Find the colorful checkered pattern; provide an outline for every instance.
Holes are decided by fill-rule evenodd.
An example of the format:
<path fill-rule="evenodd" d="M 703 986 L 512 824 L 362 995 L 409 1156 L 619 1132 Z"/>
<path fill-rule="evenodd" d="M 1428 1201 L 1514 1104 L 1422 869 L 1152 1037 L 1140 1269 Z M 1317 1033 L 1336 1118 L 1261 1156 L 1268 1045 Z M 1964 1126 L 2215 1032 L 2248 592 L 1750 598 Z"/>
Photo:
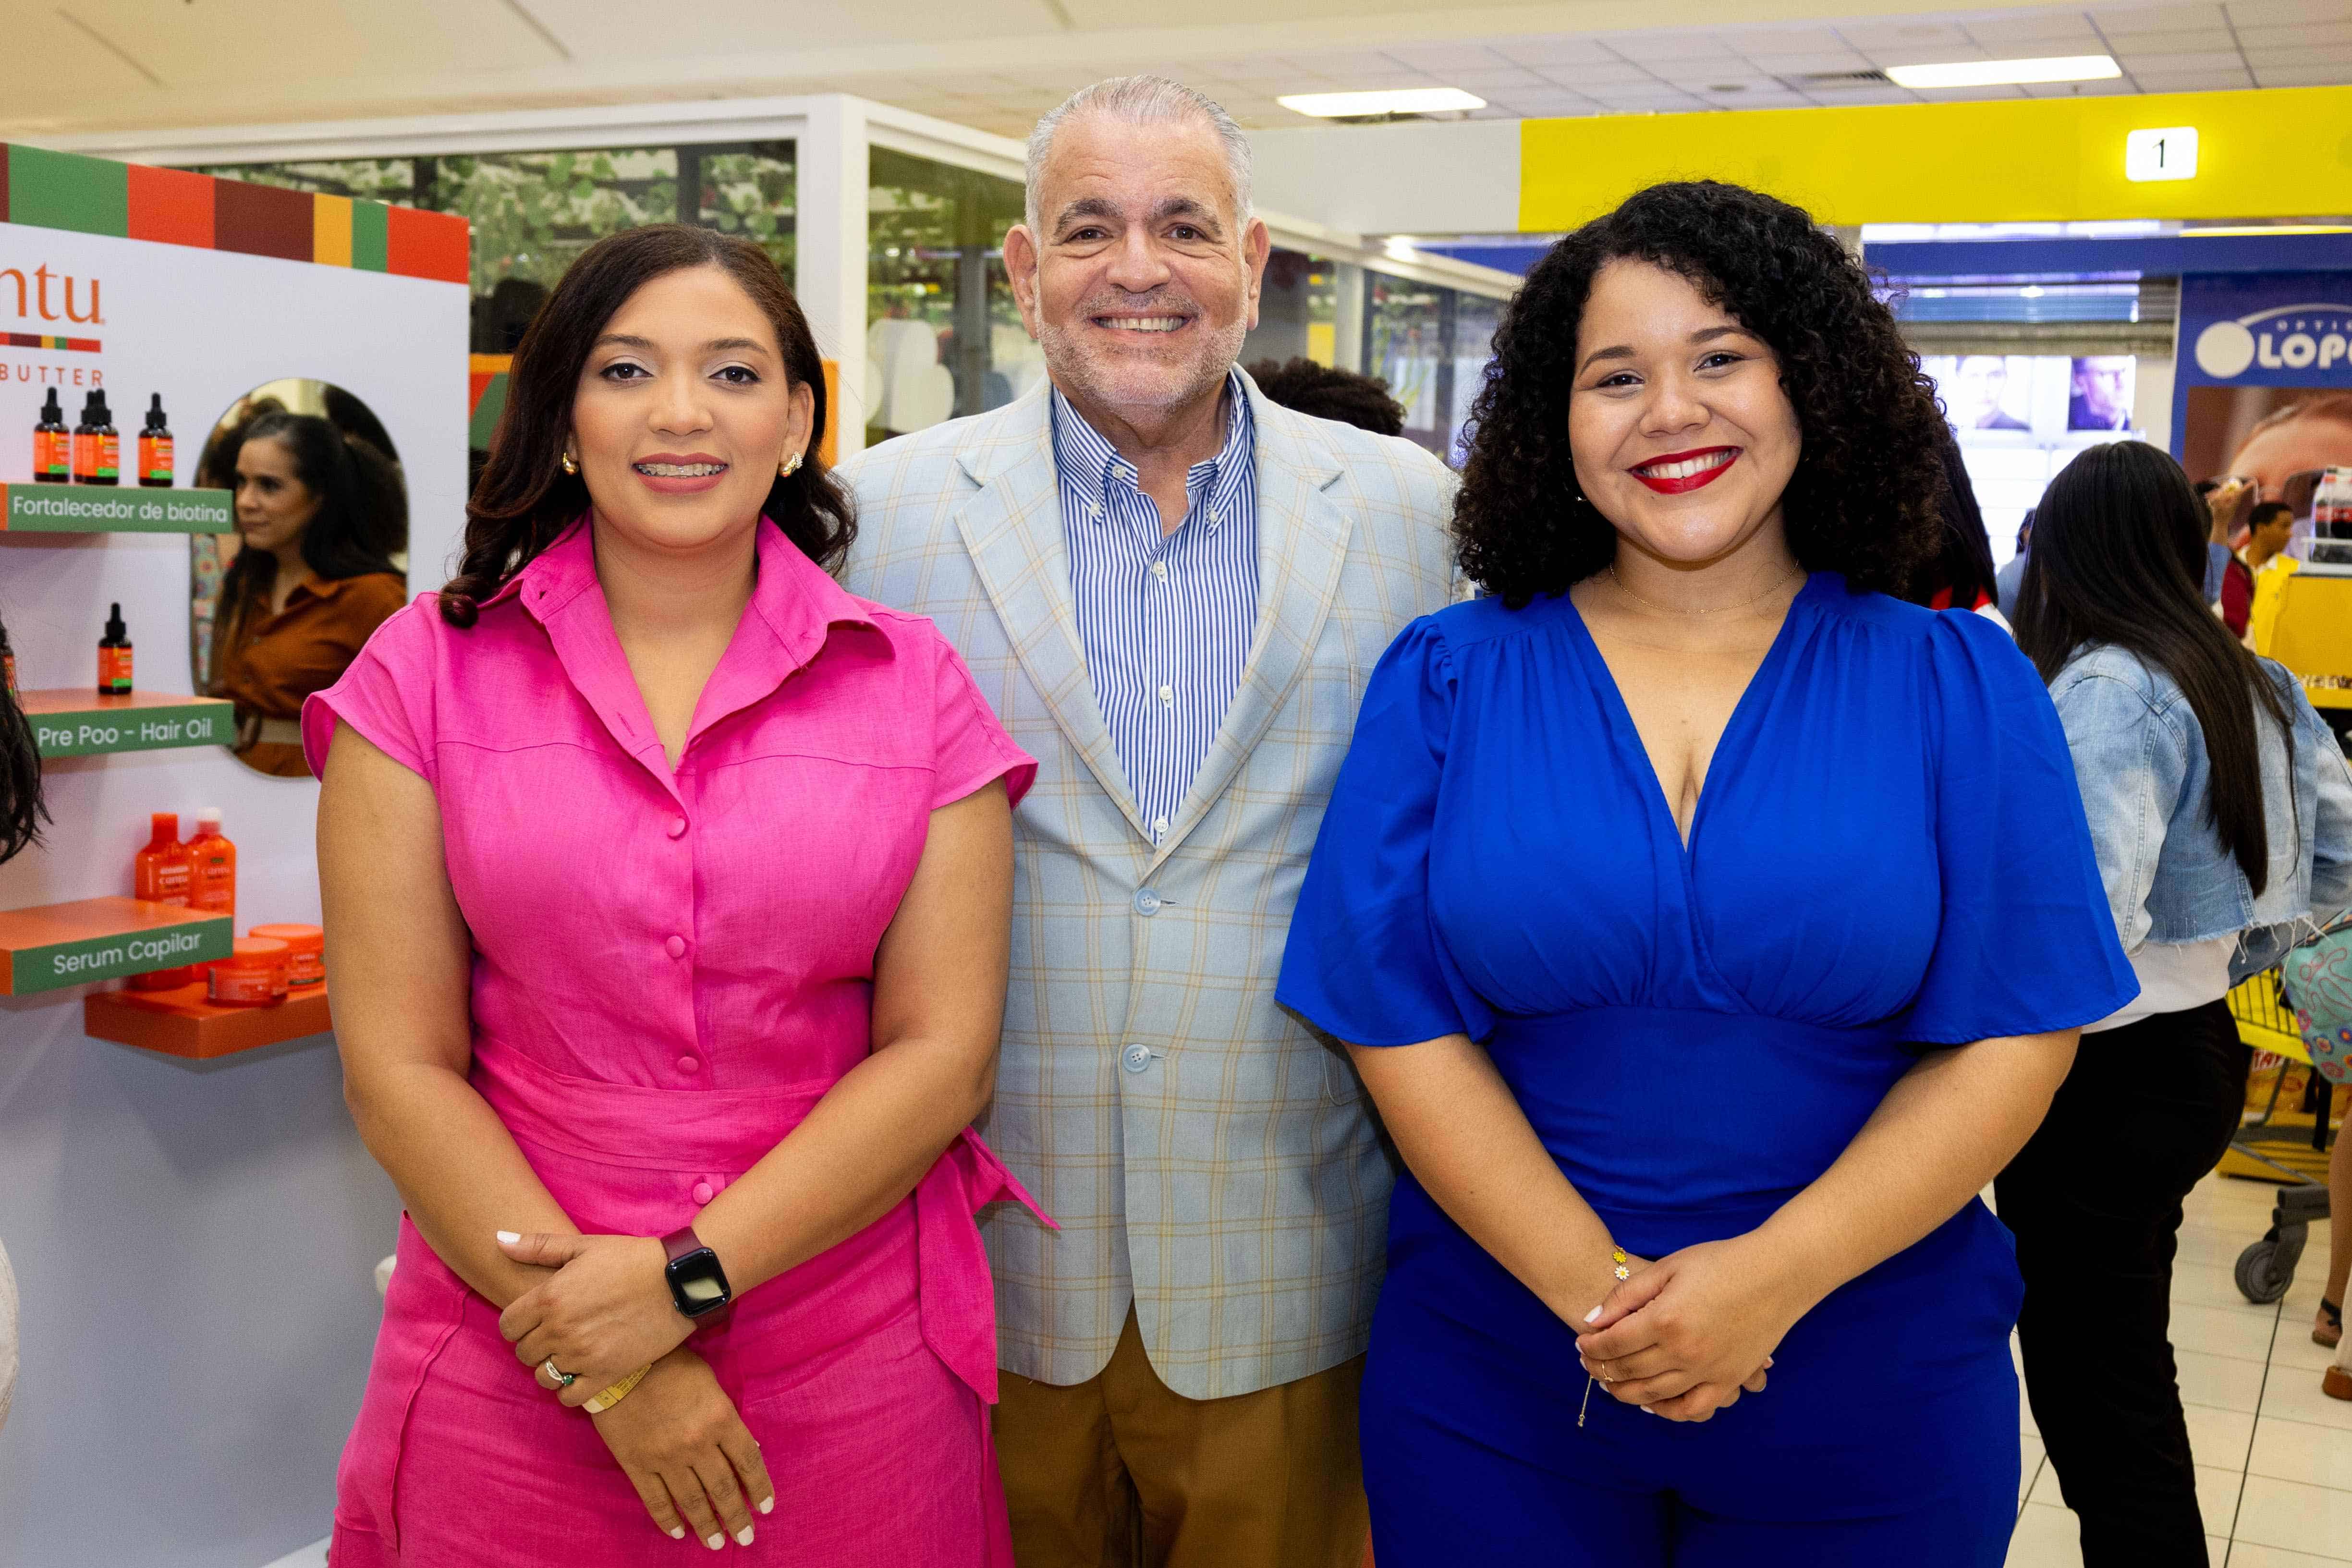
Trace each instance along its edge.
<path fill-rule="evenodd" d="M 1273 1002 L 1290 914 L 1370 668 L 1402 626 L 1452 597 L 1451 474 L 1418 446 L 1282 410 L 1243 378 L 1255 425 L 1261 588 L 1256 638 L 1224 723 L 1159 845 L 1137 807 L 1096 700 L 1076 625 L 1045 389 L 993 413 L 887 442 L 844 465 L 860 504 L 860 535 L 845 577 L 853 592 L 934 617 L 1040 775 L 1018 812 L 1012 973 L 996 1095 L 983 1134 L 1064 1228 L 1002 1210 L 985 1221 L 998 1291 L 1002 1365 L 1053 1385 L 1084 1382 L 1108 1364 L 1131 1300 L 1155 1371 L 1189 1398 L 1226 1397 L 1307 1376 L 1362 1352 L 1382 1267 L 1390 1170 L 1359 1082 L 1338 1050 Z"/>
<path fill-rule="evenodd" d="M 469 226 L 461 216 L 230 181 L 184 171 L 154 168 L 19 145 L 0 144 L 0 222 L 207 248 L 464 284 L 468 280 Z"/>

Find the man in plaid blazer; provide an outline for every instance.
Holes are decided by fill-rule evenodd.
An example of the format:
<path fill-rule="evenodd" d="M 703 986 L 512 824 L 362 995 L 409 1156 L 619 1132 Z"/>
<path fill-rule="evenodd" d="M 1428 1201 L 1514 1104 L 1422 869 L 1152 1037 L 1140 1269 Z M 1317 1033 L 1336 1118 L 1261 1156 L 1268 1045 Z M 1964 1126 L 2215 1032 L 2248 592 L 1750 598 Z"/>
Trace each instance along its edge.
<path fill-rule="evenodd" d="M 1006 1380 L 995 1426 L 1022 1568 L 1092 1563 L 1360 1568 L 1366 1537 L 1354 1427 L 1357 1383 L 1382 1264 L 1391 1167 L 1360 1085 L 1342 1056 L 1273 1000 L 1290 914 L 1370 671 L 1400 629 L 1451 597 L 1451 473 L 1422 448 L 1273 405 L 1233 363 L 1255 311 L 1267 237 L 1248 209 L 1247 145 L 1221 109 L 1172 82 L 1138 77 L 1097 85 L 1044 120 L 1031 141 L 1028 221 L 1007 236 L 1006 264 L 1050 382 L 1008 407 L 887 442 L 843 466 L 862 518 L 845 579 L 853 592 L 933 617 L 1040 774 L 1017 812 L 1012 968 L 997 1092 L 982 1132 L 1062 1228 L 1007 1211 L 988 1220 Z"/>

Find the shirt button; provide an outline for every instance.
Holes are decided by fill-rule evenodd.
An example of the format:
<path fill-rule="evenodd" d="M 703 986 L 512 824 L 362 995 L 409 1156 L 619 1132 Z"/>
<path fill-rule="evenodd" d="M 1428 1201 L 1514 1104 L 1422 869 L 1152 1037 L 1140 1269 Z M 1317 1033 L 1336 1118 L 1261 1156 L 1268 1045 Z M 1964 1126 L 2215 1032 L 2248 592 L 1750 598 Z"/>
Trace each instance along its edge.
<path fill-rule="evenodd" d="M 690 1054 L 680 1056 L 676 1062 L 680 1072 L 690 1074 L 699 1071 L 701 1065 L 699 1059 Z"/>
<path fill-rule="evenodd" d="M 1150 1063 L 1151 1054 L 1149 1048 L 1140 1043 L 1133 1043 L 1126 1047 L 1122 1056 L 1123 1066 L 1129 1073 L 1139 1073 L 1145 1071 Z"/>
<path fill-rule="evenodd" d="M 1152 564 L 1150 570 L 1153 577 L 1163 581 L 1167 580 L 1169 573 L 1167 565 L 1164 560 L 1155 560 Z"/>
<path fill-rule="evenodd" d="M 677 839 L 685 833 L 688 825 L 686 819 L 680 817 L 672 819 L 667 828 L 668 836 L 673 839 Z"/>
<path fill-rule="evenodd" d="M 1162 900 L 1154 889 L 1145 888 L 1140 890 L 1133 896 L 1132 906 L 1139 915 L 1147 917 L 1154 915 L 1162 904 Z"/>
<path fill-rule="evenodd" d="M 667 953 L 674 959 L 682 957 L 686 951 L 686 942 L 682 937 L 674 935 L 667 938 L 665 946 Z"/>
<path fill-rule="evenodd" d="M 1164 815 L 1155 819 L 1153 822 L 1153 829 L 1156 834 L 1165 834 L 1169 830 L 1169 821 Z"/>
<path fill-rule="evenodd" d="M 1163 684 L 1159 689 L 1158 695 L 1163 706 L 1172 706 L 1173 695 L 1172 685 Z"/>
<path fill-rule="evenodd" d="M 708 1205 L 715 1196 L 713 1186 L 707 1181 L 696 1183 L 690 1194 L 697 1205 Z"/>

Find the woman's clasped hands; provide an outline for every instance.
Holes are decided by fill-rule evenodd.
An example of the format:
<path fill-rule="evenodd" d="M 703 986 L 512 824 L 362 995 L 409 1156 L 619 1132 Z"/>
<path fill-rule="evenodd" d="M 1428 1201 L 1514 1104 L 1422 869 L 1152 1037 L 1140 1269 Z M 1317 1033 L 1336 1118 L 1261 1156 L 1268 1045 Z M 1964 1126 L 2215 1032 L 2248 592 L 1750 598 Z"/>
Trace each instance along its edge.
<path fill-rule="evenodd" d="M 1742 1392 L 1762 1393 L 1775 1348 L 1812 1302 L 1768 1250 L 1746 1237 L 1693 1246 L 1636 1269 L 1590 1313 L 1576 1340 L 1582 1365 L 1616 1399 L 1675 1421 L 1704 1421 L 1739 1400 Z"/>
<path fill-rule="evenodd" d="M 772 1511 L 775 1493 L 758 1445 L 707 1363 L 683 1343 L 696 1325 L 677 1310 L 666 1276 L 667 1256 L 658 1239 L 613 1235 L 499 1234 L 499 1248 L 512 1260 L 554 1272 L 511 1303 L 500 1316 L 500 1331 L 541 1386 L 575 1407 L 650 1363 L 648 1374 L 623 1398 L 592 1417 L 656 1524 L 677 1540 L 690 1531 L 715 1551 L 730 1536 L 741 1546 L 753 1542 L 752 1514 Z M 549 1364 L 572 1376 L 569 1385 L 549 1375 Z"/>

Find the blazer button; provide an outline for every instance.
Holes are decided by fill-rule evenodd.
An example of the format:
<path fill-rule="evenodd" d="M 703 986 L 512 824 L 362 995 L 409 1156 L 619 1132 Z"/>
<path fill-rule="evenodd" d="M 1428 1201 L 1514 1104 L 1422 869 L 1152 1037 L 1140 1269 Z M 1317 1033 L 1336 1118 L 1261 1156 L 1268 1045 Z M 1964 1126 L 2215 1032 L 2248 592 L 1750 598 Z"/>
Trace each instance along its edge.
<path fill-rule="evenodd" d="M 1132 1043 L 1126 1047 L 1122 1054 L 1122 1063 L 1126 1071 L 1131 1073 L 1141 1073 L 1150 1065 L 1151 1053 L 1148 1047 L 1140 1043 Z"/>
<path fill-rule="evenodd" d="M 1139 890 L 1133 896 L 1132 906 L 1138 915 L 1146 917 L 1153 916 L 1162 905 L 1163 901 L 1155 890 L 1147 887 Z"/>

